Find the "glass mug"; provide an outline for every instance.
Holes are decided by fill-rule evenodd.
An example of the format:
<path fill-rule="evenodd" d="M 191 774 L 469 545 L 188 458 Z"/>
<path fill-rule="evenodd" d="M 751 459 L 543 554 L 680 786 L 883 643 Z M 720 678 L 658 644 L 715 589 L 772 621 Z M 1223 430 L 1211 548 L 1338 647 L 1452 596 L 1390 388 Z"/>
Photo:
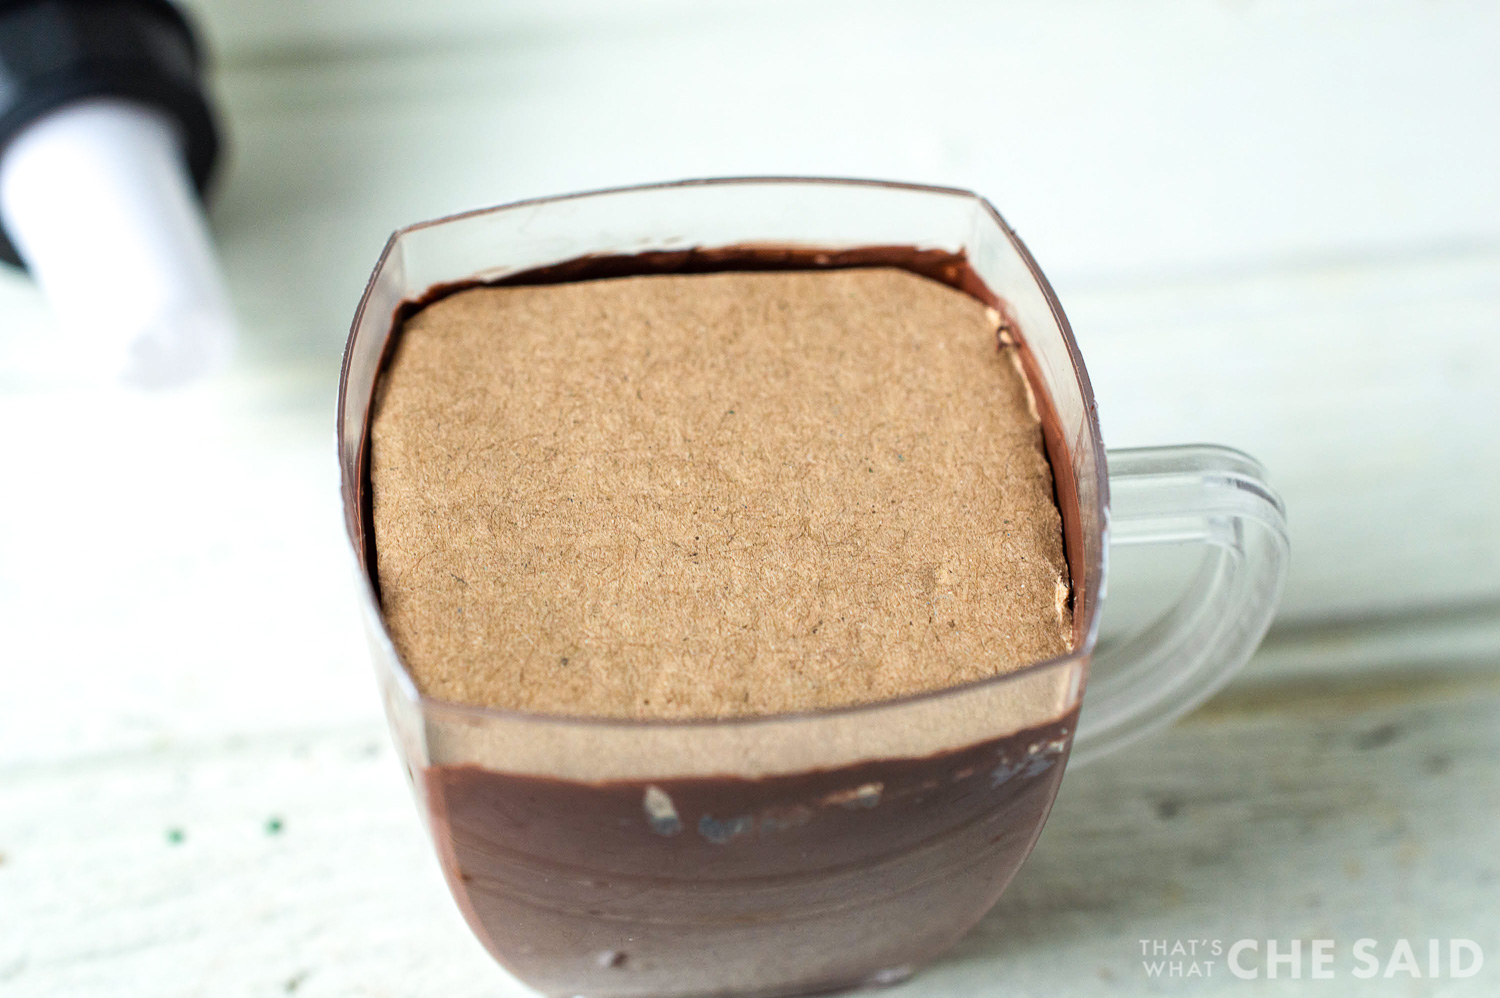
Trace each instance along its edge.
<path fill-rule="evenodd" d="M 966 191 L 887 183 L 786 178 L 696 181 L 533 200 L 415 225 L 395 232 L 378 261 L 352 325 L 339 386 L 338 445 L 347 532 L 358 563 L 365 620 L 390 724 L 453 895 L 479 939 L 516 977 L 550 995 L 635 996 L 800 994 L 901 979 L 954 944 L 994 904 L 1036 842 L 1068 761 L 1101 755 L 1200 704 L 1248 658 L 1268 627 L 1284 580 L 1288 550 L 1282 507 L 1253 459 L 1220 447 L 1180 447 L 1104 452 L 1086 369 L 1059 303 L 1026 249 L 986 200 Z M 372 394 L 402 306 L 447 283 L 493 279 L 586 258 L 692 251 L 728 247 L 799 247 L 837 255 L 875 246 L 962 254 L 968 270 L 955 282 L 999 308 L 1016 337 L 1041 412 L 1073 585 L 1073 652 L 970 685 L 865 706 L 729 720 L 641 722 L 548 716 L 440 702 L 417 691 L 381 623 L 370 520 L 367 457 Z M 1104 652 L 1095 650 L 1110 544 L 1201 544 L 1200 573 L 1183 596 L 1148 627 Z M 1079 711 L 1090 670 L 1088 712 Z"/>

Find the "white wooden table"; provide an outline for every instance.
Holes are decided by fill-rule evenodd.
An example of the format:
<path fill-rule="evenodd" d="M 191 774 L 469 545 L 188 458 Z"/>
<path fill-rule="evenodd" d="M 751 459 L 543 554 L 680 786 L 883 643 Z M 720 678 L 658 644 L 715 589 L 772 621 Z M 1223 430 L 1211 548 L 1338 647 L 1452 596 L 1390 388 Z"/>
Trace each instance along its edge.
<path fill-rule="evenodd" d="M 214 218 L 244 330 L 240 361 L 223 381 L 164 397 L 81 390 L 69 383 L 44 307 L 24 279 L 0 274 L 0 630 L 7 639 L 0 713 L 0 994 L 22 998 L 86 995 L 487 995 L 523 993 L 474 943 L 447 897 L 389 746 L 356 622 L 338 517 L 331 421 L 339 352 L 361 285 L 388 231 L 408 221 L 522 196 L 689 175 L 783 172 L 878 176 L 971 186 L 996 200 L 1054 278 L 1089 360 L 1110 445 L 1216 440 L 1244 447 L 1267 462 L 1291 509 L 1295 564 L 1281 625 L 1241 679 L 1184 724 L 1069 777 L 1040 845 L 1003 902 L 954 954 L 890 995 L 1343 994 L 1500 994 L 1500 222 L 1500 12 L 1490 3 L 1049 4 L 841 2 L 446 3 L 322 3 L 218 0 L 197 5 L 220 54 L 217 81 L 235 145 Z M 1143 966 L 1140 941 L 1335 939 L 1340 983 L 1299 979 L 1156 979 Z M 1373 937 L 1383 964 L 1398 942 L 1458 938 L 1479 943 L 1487 965 L 1471 979 L 1351 981 L 1350 944 Z"/>

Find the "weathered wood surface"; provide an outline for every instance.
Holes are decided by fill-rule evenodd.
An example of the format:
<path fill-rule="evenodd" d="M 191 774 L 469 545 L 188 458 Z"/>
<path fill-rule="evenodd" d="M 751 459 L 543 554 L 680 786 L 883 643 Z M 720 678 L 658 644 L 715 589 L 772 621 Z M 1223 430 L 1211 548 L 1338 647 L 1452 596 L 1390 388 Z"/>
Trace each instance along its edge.
<path fill-rule="evenodd" d="M 1294 995 L 1325 986 L 1331 993 L 1493 995 L 1500 972 L 1500 768 L 1500 684 L 1493 659 L 1482 669 L 1431 674 L 1374 689 L 1352 680 L 1319 680 L 1268 695 L 1229 695 L 1160 737 L 1069 776 L 1035 855 L 996 910 L 946 959 L 888 994 L 895 996 L 1191 994 Z M 482 996 L 526 993 L 480 951 L 448 898 L 381 725 L 362 723 L 240 738 L 184 740 L 149 749 L 6 767 L 0 796 L 0 992 L 12 998 L 96 995 Z M 1138 940 L 1335 939 L 1339 981 L 1240 981 L 1224 974 L 1188 982 L 1154 981 L 1143 969 Z M 1485 948 L 1487 966 L 1472 980 L 1355 982 L 1347 948 L 1364 936 L 1380 941 L 1386 956 L 1399 939 L 1468 938 Z"/>

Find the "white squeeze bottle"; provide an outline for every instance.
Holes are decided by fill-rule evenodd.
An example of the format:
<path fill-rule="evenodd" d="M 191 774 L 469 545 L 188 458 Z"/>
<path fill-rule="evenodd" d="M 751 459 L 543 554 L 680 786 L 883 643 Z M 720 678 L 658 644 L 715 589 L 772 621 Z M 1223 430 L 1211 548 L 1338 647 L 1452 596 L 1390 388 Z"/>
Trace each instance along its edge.
<path fill-rule="evenodd" d="M 27 269 L 52 305 L 65 334 L 74 342 L 77 365 L 149 387 L 179 384 L 222 367 L 233 348 L 234 322 L 200 200 L 219 152 L 218 129 L 202 85 L 200 50 L 184 15 L 165 0 L 0 0 L 0 259 Z"/>

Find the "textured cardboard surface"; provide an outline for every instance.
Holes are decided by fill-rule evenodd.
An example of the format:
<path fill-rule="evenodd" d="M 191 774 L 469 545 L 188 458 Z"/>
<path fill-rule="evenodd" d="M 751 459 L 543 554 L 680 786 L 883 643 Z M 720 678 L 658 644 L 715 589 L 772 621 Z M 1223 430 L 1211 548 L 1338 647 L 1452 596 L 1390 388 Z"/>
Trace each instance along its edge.
<path fill-rule="evenodd" d="M 539 287 L 473 288 L 444 298 L 409 317 L 379 389 L 372 429 L 371 477 L 378 572 L 386 625 L 421 690 L 444 699 L 553 713 L 638 718 L 724 717 L 847 705 L 941 688 L 1008 671 L 1068 650 L 1071 631 L 1061 529 L 1039 427 L 1011 346 L 997 346 L 995 315 L 969 296 L 902 270 L 648 276 Z"/>

